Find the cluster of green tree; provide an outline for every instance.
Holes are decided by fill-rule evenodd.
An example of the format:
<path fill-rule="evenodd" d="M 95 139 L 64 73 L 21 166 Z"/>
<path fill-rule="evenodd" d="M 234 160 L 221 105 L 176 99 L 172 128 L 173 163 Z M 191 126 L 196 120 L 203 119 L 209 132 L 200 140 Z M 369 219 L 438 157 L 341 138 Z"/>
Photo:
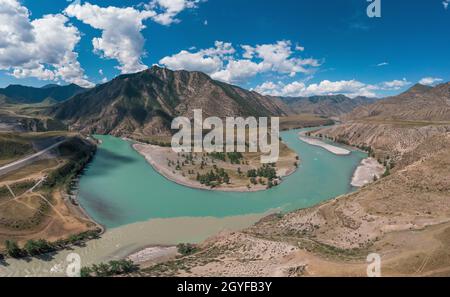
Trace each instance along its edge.
<path fill-rule="evenodd" d="M 178 154 L 178 157 L 181 157 L 185 159 L 180 162 L 178 159 L 176 162 L 169 159 L 167 159 L 168 163 L 168 167 L 170 167 L 174 166 L 177 171 L 181 170 L 182 168 L 183 167 L 189 165 L 195 165 L 195 163 L 194 158 L 192 154 Z M 202 162 L 202 167 L 203 165 L 203 160 Z"/>
<path fill-rule="evenodd" d="M 6 250 L 6 254 L 14 258 L 19 258 L 25 256 L 24 251 L 20 248 L 19 247 L 16 242 L 8 240 L 6 240 L 5 243 Z"/>
<path fill-rule="evenodd" d="M 338 137 L 333 140 L 337 143 L 338 143 L 346 145 L 350 145 L 350 143 L 347 139 L 340 137 Z"/>
<path fill-rule="evenodd" d="M 328 136 L 320 133 L 315 135 L 314 136 L 312 132 L 306 132 L 305 135 L 309 137 L 315 137 L 313 136 L 320 138 L 326 138 L 332 140 L 337 141 L 337 138 L 336 140 L 331 137 Z"/>
<path fill-rule="evenodd" d="M 184 256 L 192 255 L 193 254 L 199 251 L 198 247 L 196 245 L 188 243 L 181 243 L 177 245 L 177 249 L 180 254 Z"/>
<path fill-rule="evenodd" d="M 69 186 L 69 182 L 83 171 L 85 167 L 92 159 L 96 151 L 96 147 L 92 145 L 89 145 L 78 139 L 73 139 L 67 143 L 61 145 L 60 150 L 66 153 L 69 151 L 76 151 L 71 156 L 68 162 L 62 166 L 55 170 L 50 173 L 46 179 L 43 185 L 48 188 L 51 188 L 60 185 L 64 185 Z"/>
<path fill-rule="evenodd" d="M 262 178 L 261 177 L 257 178 L 256 177 L 252 177 L 251 176 L 250 181 L 253 185 L 261 184 L 262 185 L 266 185 L 266 181 Z M 269 189 L 278 185 L 278 182 L 275 180 L 268 180 L 267 183 L 267 189 Z"/>
<path fill-rule="evenodd" d="M 268 190 L 269 189 L 278 185 L 278 182 L 273 180 L 269 180 L 267 186 Z"/>
<path fill-rule="evenodd" d="M 24 246 L 24 249 L 28 255 L 33 256 L 35 256 L 45 254 L 52 252 L 56 250 L 56 246 L 53 244 L 45 240 L 41 239 L 37 240 L 28 240 Z"/>
<path fill-rule="evenodd" d="M 383 161 L 382 162 L 380 158 L 379 163 L 382 164 L 383 164 L 383 166 L 390 169 L 394 168 L 396 164 L 395 163 L 393 159 L 391 159 L 389 155 L 388 156 L 387 155 Z"/>
<path fill-rule="evenodd" d="M 99 230 L 91 230 L 75 235 L 73 235 L 66 239 L 62 239 L 54 242 L 50 242 L 43 239 L 33 240 L 28 240 L 25 244 L 23 248 L 20 248 L 18 244 L 14 241 L 8 240 L 5 241 L 6 253 L 9 256 L 13 258 L 21 258 L 29 256 L 33 257 L 64 249 L 72 245 L 80 244 L 88 240 L 99 238 Z"/>
<path fill-rule="evenodd" d="M 80 277 L 108 277 L 126 274 L 135 272 L 139 270 L 139 266 L 135 264 L 130 260 L 114 260 L 107 263 L 94 264 L 90 267 L 85 267 L 81 268 L 80 273 Z"/>
<path fill-rule="evenodd" d="M 378 158 L 377 161 L 382 165 L 385 167 L 385 171 L 382 176 L 382 177 L 386 177 L 390 175 L 391 173 L 391 168 L 392 170 L 395 166 L 396 165 L 394 160 L 389 157 L 391 156 L 387 155 L 384 159 Z"/>
<path fill-rule="evenodd" d="M 54 187 L 58 185 L 64 184 L 70 180 L 75 176 L 78 171 L 81 171 L 84 166 L 82 164 L 71 160 L 67 162 L 67 163 L 55 170 L 50 173 L 43 184 L 46 187 L 50 188 Z"/>
<path fill-rule="evenodd" d="M 226 154 L 228 155 L 227 156 L 230 161 L 231 164 L 241 164 L 241 159 L 242 161 L 243 157 L 242 153 L 238 152 L 230 152 Z"/>
<path fill-rule="evenodd" d="M 274 164 L 264 164 L 263 166 L 257 169 L 252 169 L 247 172 L 247 177 L 252 178 L 260 177 L 264 177 L 268 179 L 268 180 L 272 180 L 277 178 L 276 171 L 275 167 L 274 169 Z"/>
<path fill-rule="evenodd" d="M 250 181 L 253 185 L 257 185 L 258 183 L 258 182 L 257 178 L 252 176 L 251 178 L 250 176 Z"/>
<path fill-rule="evenodd" d="M 8 240 L 5 241 L 6 250 L 6 254 L 11 257 L 16 258 L 20 258 L 28 256 L 36 256 L 45 254 L 56 251 L 56 245 L 40 238 L 39 240 L 31 240 L 27 241 L 23 248 L 20 248 L 16 242 Z"/>
<path fill-rule="evenodd" d="M 188 153 L 190 154 L 182 154 L 182 157 L 185 158 L 186 163 L 190 163 L 194 162 L 194 157 L 192 153 Z"/>
<path fill-rule="evenodd" d="M 385 170 L 385 171 L 382 176 L 383 178 L 388 176 L 392 173 L 390 173 L 390 169 L 388 165 Z"/>
<path fill-rule="evenodd" d="M 226 161 L 226 157 L 225 153 L 221 152 L 213 152 L 208 154 L 211 158 L 223 161 L 224 162 Z"/>
<path fill-rule="evenodd" d="M 169 142 L 159 141 L 150 140 L 140 139 L 136 139 L 139 141 L 148 144 L 163 147 L 170 147 L 173 145 Z"/>
<path fill-rule="evenodd" d="M 176 164 L 175 163 L 173 164 L 177 166 L 175 166 L 175 168 L 177 171 L 181 170 L 182 166 L 184 166 L 184 162 L 181 166 L 181 164 L 179 160 L 177 160 Z"/>
<path fill-rule="evenodd" d="M 239 152 L 229 152 L 225 154 L 226 153 L 220 152 L 213 152 L 208 154 L 211 158 L 225 162 L 227 161 L 227 158 L 231 164 L 241 164 L 241 160 L 243 159 L 243 154 Z"/>
<path fill-rule="evenodd" d="M 59 246 L 77 245 L 81 244 L 89 240 L 98 239 L 100 236 L 101 229 L 96 229 L 98 230 L 91 230 L 77 234 L 76 234 L 70 236 L 66 239 L 55 242 L 61 245 Z"/>
<path fill-rule="evenodd" d="M 363 151 L 367 152 L 369 156 L 369 157 L 373 157 L 374 159 L 375 155 L 375 152 L 373 148 L 369 145 L 363 144 L 359 145 L 356 145 L 356 147 Z"/>
<path fill-rule="evenodd" d="M 197 179 L 200 183 L 209 187 L 214 187 L 224 183 L 228 184 L 229 182 L 230 184 L 230 178 L 227 172 L 222 168 L 219 169 L 215 164 L 214 167 L 214 172 L 212 169 L 211 171 L 204 174 L 197 173 Z"/>

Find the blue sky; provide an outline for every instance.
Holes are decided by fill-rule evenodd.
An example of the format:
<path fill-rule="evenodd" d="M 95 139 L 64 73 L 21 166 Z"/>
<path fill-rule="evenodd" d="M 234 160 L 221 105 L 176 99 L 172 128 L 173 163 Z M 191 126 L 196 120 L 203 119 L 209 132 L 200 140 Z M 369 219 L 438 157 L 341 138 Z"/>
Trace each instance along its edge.
<path fill-rule="evenodd" d="M 135 72 L 157 63 L 172 69 L 202 70 L 214 78 L 268 94 L 291 96 L 343 93 L 348 95 L 384 96 L 401 92 L 416 82 L 433 84 L 450 80 L 450 11 L 445 0 L 381 0 L 381 18 L 369 18 L 365 12 L 369 3 L 365 0 L 303 0 L 210 0 L 206 1 L 194 0 L 97 0 L 70 2 L 63 0 L 0 0 L 0 14 L 0 26 L 3 19 L 8 31 L 0 29 L 0 72 L 0 87 L 15 84 L 39 86 L 55 82 L 63 84 L 73 82 L 87 86 L 100 83 L 123 73 Z"/>

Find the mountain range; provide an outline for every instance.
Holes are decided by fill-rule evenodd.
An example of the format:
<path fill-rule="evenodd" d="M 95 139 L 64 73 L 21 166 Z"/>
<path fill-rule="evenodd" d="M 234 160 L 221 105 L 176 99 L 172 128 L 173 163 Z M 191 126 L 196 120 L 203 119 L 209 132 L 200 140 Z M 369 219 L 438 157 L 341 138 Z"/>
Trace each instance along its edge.
<path fill-rule="evenodd" d="M 148 135 L 171 135 L 170 125 L 173 118 L 180 116 L 192 118 L 194 109 L 202 109 L 204 117 L 215 116 L 219 117 L 254 116 L 286 116 L 292 113 L 291 109 L 280 99 L 266 96 L 215 80 L 201 72 L 173 71 L 155 66 L 144 71 L 134 74 L 122 75 L 109 82 L 77 95 L 51 109 L 49 114 L 60 120 L 66 122 L 74 129 L 90 133 L 107 133 L 115 135 L 127 135 L 133 133 Z"/>
<path fill-rule="evenodd" d="M 337 117 L 350 112 L 356 108 L 374 103 L 377 99 L 373 98 L 363 97 L 350 98 L 344 95 L 326 95 L 322 96 L 300 97 L 282 97 L 281 99 L 296 113 L 306 113 L 329 117 Z"/>
<path fill-rule="evenodd" d="M 450 83 L 442 84 L 435 87 L 431 87 L 417 84 L 402 94 L 382 99 L 362 97 L 350 98 L 343 95 L 314 96 L 310 97 L 277 97 L 267 96 L 216 80 L 201 72 L 175 71 L 155 66 L 142 72 L 118 76 L 109 82 L 87 90 L 73 84 L 67 86 L 49 85 L 39 88 L 12 85 L 4 89 L 0 89 L 0 99 L 22 103 L 37 103 L 47 99 L 55 103 L 44 112 L 45 116 L 62 122 L 74 130 L 91 133 L 122 135 L 138 134 L 150 136 L 159 135 L 167 136 L 171 134 L 170 126 L 173 118 L 180 116 L 192 118 L 194 109 L 202 109 L 204 117 L 215 116 L 223 118 L 241 116 L 276 116 L 283 117 L 298 114 L 312 114 L 324 117 L 338 117 L 344 120 L 379 119 L 437 121 L 448 121 L 450 113 Z"/>
<path fill-rule="evenodd" d="M 64 86 L 60 86 L 55 84 L 50 84 L 40 88 L 18 85 L 10 85 L 5 88 L 0 88 L 0 95 L 2 95 L 4 101 L 6 101 L 9 103 L 24 103 L 29 104 L 40 103 L 46 100 L 52 102 L 61 102 L 68 99 L 73 96 L 80 93 L 86 91 L 86 89 L 74 84 Z"/>
<path fill-rule="evenodd" d="M 382 120 L 417 121 L 450 121 L 450 83 L 444 83 L 433 87 L 417 84 L 405 92 L 396 96 L 389 97 L 378 100 L 374 103 L 369 105 L 360 106 L 356 108 L 351 112 L 343 117 L 346 120 L 359 120 L 363 119 Z"/>

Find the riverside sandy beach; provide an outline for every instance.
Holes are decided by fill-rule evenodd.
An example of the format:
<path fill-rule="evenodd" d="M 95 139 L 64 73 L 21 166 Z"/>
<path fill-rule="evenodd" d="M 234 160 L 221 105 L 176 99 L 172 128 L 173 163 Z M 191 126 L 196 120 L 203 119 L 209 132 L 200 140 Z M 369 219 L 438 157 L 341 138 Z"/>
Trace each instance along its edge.
<path fill-rule="evenodd" d="M 352 180 L 351 185 L 355 187 L 361 187 L 370 183 L 374 180 L 374 177 L 380 178 L 385 170 L 384 166 L 378 163 L 377 159 L 371 158 L 367 158 L 362 160 L 360 165 L 357 168 L 353 176 Z"/>
<path fill-rule="evenodd" d="M 385 169 L 376 159 L 372 158 L 363 159 L 355 171 L 352 177 L 351 184 L 354 187 L 362 187 L 374 181 L 374 177 L 379 178 L 384 173 Z M 324 148 L 328 151 L 337 155 L 348 155 L 352 152 L 349 150 L 328 144 L 318 139 L 307 137 L 304 132 L 299 132 L 299 139 L 303 141 L 308 144 Z"/>
<path fill-rule="evenodd" d="M 318 139 L 307 137 L 305 136 L 304 132 L 300 132 L 299 135 L 299 139 L 308 144 L 316 146 L 321 147 L 334 154 L 339 155 L 350 155 L 352 151 L 329 144 L 328 144 Z"/>
<path fill-rule="evenodd" d="M 140 250 L 128 256 L 127 258 L 132 261 L 136 264 L 139 264 L 142 268 L 149 264 L 151 265 L 167 261 L 179 255 L 178 251 L 176 246 L 151 246 Z"/>

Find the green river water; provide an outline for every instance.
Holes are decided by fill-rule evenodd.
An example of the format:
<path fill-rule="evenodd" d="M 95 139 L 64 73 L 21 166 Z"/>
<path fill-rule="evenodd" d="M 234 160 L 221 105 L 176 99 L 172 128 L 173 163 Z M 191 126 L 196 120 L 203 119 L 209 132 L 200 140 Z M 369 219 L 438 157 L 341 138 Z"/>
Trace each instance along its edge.
<path fill-rule="evenodd" d="M 225 217 L 266 212 L 272 209 L 279 209 L 285 211 L 309 207 L 328 199 L 351 191 L 350 180 L 355 169 L 366 154 L 356 151 L 348 156 L 337 156 L 321 148 L 304 143 L 298 139 L 298 130 L 282 132 L 282 140 L 301 156 L 301 166 L 294 174 L 286 178 L 281 185 L 268 191 L 256 192 L 236 193 L 191 189 L 169 181 L 155 171 L 140 154 L 135 151 L 127 141 L 110 136 L 96 136 L 103 142 L 95 158 L 80 181 L 79 201 L 92 217 L 98 222 L 110 228 L 155 218 L 198 217 L 211 216 L 221 218 Z"/>
<path fill-rule="evenodd" d="M 184 242 L 199 242 L 223 230 L 238 230 L 249 226 L 267 214 L 275 210 L 288 211 L 312 206 L 332 198 L 352 191 L 350 184 L 352 174 L 366 154 L 356 150 L 347 156 L 337 156 L 322 148 L 303 143 L 298 137 L 299 129 L 280 133 L 283 141 L 300 155 L 301 165 L 295 173 L 285 178 L 282 184 L 268 191 L 245 193 L 236 193 L 191 189 L 169 181 L 154 171 L 144 158 L 134 150 L 129 142 L 110 136 L 97 136 L 102 142 L 95 157 L 81 178 L 79 185 L 79 202 L 92 218 L 107 228 L 107 232 L 98 240 L 88 242 L 86 246 L 60 252 L 42 259 L 17 260 L 8 259 L 5 265 L 0 264 L 0 276 L 47 276 L 64 275 L 68 263 L 66 258 L 69 253 L 76 253 L 80 255 L 83 266 L 124 257 L 137 250 L 150 245 L 168 245 Z"/>

